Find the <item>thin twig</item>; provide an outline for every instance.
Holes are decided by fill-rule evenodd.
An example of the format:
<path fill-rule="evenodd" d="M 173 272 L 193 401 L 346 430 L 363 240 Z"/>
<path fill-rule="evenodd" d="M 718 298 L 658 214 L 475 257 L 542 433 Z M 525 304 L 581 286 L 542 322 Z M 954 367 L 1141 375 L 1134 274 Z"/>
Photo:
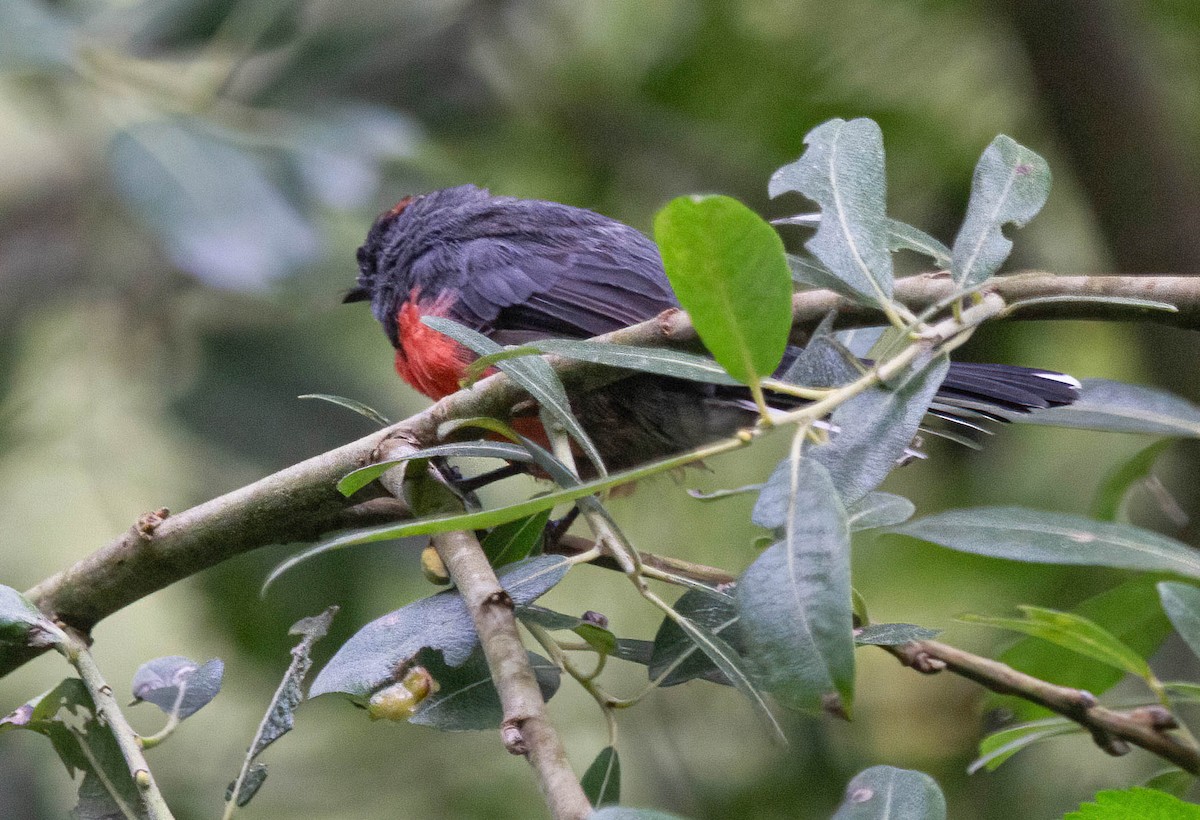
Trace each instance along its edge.
<path fill-rule="evenodd" d="M 1044 707 L 1074 721 L 1090 732 L 1099 747 L 1110 755 L 1124 755 L 1133 744 L 1169 761 L 1192 774 L 1200 774 L 1200 749 L 1169 733 L 1178 726 L 1172 714 L 1161 706 L 1140 707 L 1129 711 L 1117 711 L 1099 705 L 1095 696 L 1087 691 L 1056 685 L 1021 672 L 1001 662 L 972 654 L 952 646 L 935 641 L 917 641 L 898 646 L 882 647 L 908 666 L 927 675 L 946 670 L 975 682 L 998 694 L 1013 695 Z"/>
<path fill-rule="evenodd" d="M 362 507 L 338 494 L 334 485 L 343 475 L 376 459 L 380 443 L 399 433 L 423 443 L 436 443 L 438 425 L 452 419 L 502 414 L 525 396 L 503 373 L 488 378 L 391 427 L 298 464 L 162 521 L 148 534 L 135 528 L 26 592 L 43 611 L 87 634 L 101 619 L 162 588 L 243 553 L 271 544 L 313 541 L 337 529 L 393 520 L 399 514 L 394 501 L 385 502 L 384 509 Z M 990 287 L 1009 304 L 1043 296 L 1082 295 L 1152 299 L 1173 304 L 1180 310 L 1170 313 L 1111 303 L 1041 303 L 1016 313 L 1015 319 L 1052 319 L 1139 320 L 1200 329 L 1200 276 L 1114 276 L 1068 277 L 1032 274 L 999 278 Z M 839 328 L 881 323 L 879 311 L 825 291 L 807 291 L 793 297 L 794 340 L 802 340 L 831 311 L 837 311 Z M 686 313 L 670 310 L 657 318 L 599 338 L 616 343 L 697 350 L 700 343 Z M 946 277 L 928 275 L 905 278 L 896 282 L 896 299 L 917 313 L 951 295 L 956 285 Z M 622 376 L 608 367 L 551 356 L 550 361 L 571 391 L 592 389 Z M 0 678 L 45 650 L 7 643 L 0 647 Z"/>

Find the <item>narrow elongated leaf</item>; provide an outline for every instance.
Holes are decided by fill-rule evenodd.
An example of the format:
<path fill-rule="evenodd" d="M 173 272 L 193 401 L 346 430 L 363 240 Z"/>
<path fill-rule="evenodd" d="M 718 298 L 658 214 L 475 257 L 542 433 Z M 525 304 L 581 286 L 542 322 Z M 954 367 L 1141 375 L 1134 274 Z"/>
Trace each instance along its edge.
<path fill-rule="evenodd" d="M 1032 563 L 1103 566 L 1153 572 L 1165 572 L 1200 579 L 1200 555 L 1186 545 L 1157 533 L 1127 524 L 1100 522 L 1074 515 L 1039 511 L 1016 507 L 982 507 L 950 511 L 909 522 L 890 531 L 965 552 Z"/>
<path fill-rule="evenodd" d="M 446 664 L 453 667 L 465 663 L 479 640 L 466 605 L 457 591 L 449 590 L 420 600 L 375 620 L 363 627 L 342 646 L 314 680 L 309 695 L 313 697 L 335 691 L 363 698 L 392 681 L 397 668 L 410 661 L 424 648 L 441 651 Z M 569 562 L 563 556 L 538 556 L 507 566 L 498 576 L 501 584 L 517 605 L 529 604 L 558 583 L 569 569 Z"/>
<path fill-rule="evenodd" d="M 675 350 L 612 344 L 587 340 L 549 339 L 530 342 L 529 346 L 541 352 L 604 365 L 706 383 L 736 385 L 741 383 L 732 377 L 712 358 Z"/>
<path fill-rule="evenodd" d="M 820 464 L 829 472 L 836 492 L 844 504 L 853 504 L 863 498 L 883 481 L 909 448 L 925 413 L 948 369 L 948 358 L 943 354 L 931 360 L 898 389 L 871 388 L 838 408 L 829 420 L 835 431 L 827 444 L 805 448 L 807 462 Z M 753 523 L 773 529 L 781 526 L 790 494 L 790 457 L 780 462 L 767 481 L 752 514 Z"/>
<path fill-rule="evenodd" d="M 534 605 L 523 605 L 516 608 L 517 615 L 523 621 L 533 623 L 552 631 L 570 630 L 582 638 L 597 652 L 604 655 L 614 654 L 618 648 L 618 640 L 612 632 L 596 623 Z"/>
<path fill-rule="evenodd" d="M 363 403 L 353 399 L 329 394 L 304 394 L 297 397 L 299 399 L 310 399 L 328 402 L 348 409 L 371 420 L 381 427 L 391 424 L 387 418 L 374 409 Z"/>
<path fill-rule="evenodd" d="M 1084 379 L 1079 397 L 1069 406 L 1036 410 L 1030 413 L 1013 416 L 1012 420 L 1036 424 L 1110 431 L 1193 438 L 1200 437 L 1200 408 L 1184 399 L 1153 388 L 1100 379 Z"/>
<path fill-rule="evenodd" d="M 899 389 L 872 388 L 839 407 L 829 420 L 835 431 L 827 444 L 810 448 L 807 456 L 826 467 L 844 504 L 852 504 L 880 485 L 910 448 L 922 420 L 948 370 L 949 358 L 944 353 L 934 358 L 915 371 Z"/>
<path fill-rule="evenodd" d="M 591 805 L 595 807 L 619 803 L 620 797 L 620 764 L 616 749 L 608 745 L 598 754 L 581 779 L 581 785 Z"/>
<path fill-rule="evenodd" d="M 884 304 L 890 301 L 893 290 L 893 270 L 889 244 L 889 222 L 886 216 L 886 191 L 882 134 L 877 124 L 866 118 L 848 121 L 834 119 L 815 128 L 805 136 L 806 151 L 799 160 L 776 171 L 770 181 L 768 190 L 771 198 L 792 190 L 819 204 L 821 217 L 816 233 L 804 246 L 836 277 L 838 291 L 868 304 Z"/>
<path fill-rule="evenodd" d="M 982 769 L 992 772 L 1020 750 L 1052 737 L 1081 732 L 1082 728 L 1078 723 L 1062 717 L 1054 717 L 1006 728 L 989 735 L 980 742 L 980 756 L 968 766 L 968 773 L 973 774 Z"/>
<path fill-rule="evenodd" d="M 742 656 L 725 641 L 707 629 L 686 618 L 681 617 L 676 622 L 688 636 L 713 662 L 717 668 L 731 684 L 747 697 L 766 727 L 770 730 L 774 738 L 781 742 L 786 742 L 786 738 L 781 727 L 772 714 L 758 685 L 747 670 Z"/>
<path fill-rule="evenodd" d="M 1092 802 L 1081 804 L 1077 810 L 1064 815 L 1062 820 L 1200 820 L 1200 806 L 1185 802 L 1165 792 L 1141 787 L 1134 787 L 1123 790 L 1107 790 L 1097 793 Z"/>
<path fill-rule="evenodd" d="M 848 523 L 852 532 L 897 525 L 910 519 L 915 511 L 915 505 L 909 499 L 890 493 L 875 491 L 871 492 L 847 507 Z"/>
<path fill-rule="evenodd" d="M 1159 606 L 1157 591 L 1153 580 L 1137 577 L 1085 600 L 1072 612 L 1097 624 L 1115 636 L 1141 657 L 1150 657 L 1170 632 L 1172 627 Z M 1074 654 L 1038 638 L 1028 637 L 1018 641 L 1000 655 L 999 660 L 1030 675 L 1063 686 L 1084 690 L 1098 695 L 1108 690 L 1124 677 L 1124 672 L 1104 663 Z M 1048 710 L 1016 696 L 988 695 L 987 708 L 1001 708 L 1020 721 L 1031 721 L 1051 714 Z"/>
<path fill-rule="evenodd" d="M 496 362 L 496 366 L 531 395 L 546 412 L 550 414 L 579 445 L 600 474 L 605 475 L 606 471 L 597 449 L 573 413 L 565 390 L 558 376 L 546 360 L 539 356 L 522 356 Z M 502 352 L 502 347 L 484 335 L 444 317 L 424 316 L 421 322 L 446 335 L 480 355 L 487 355 Z"/>
<path fill-rule="evenodd" d="M 649 678 L 665 688 L 698 678 L 728 685 L 732 685 L 716 665 L 695 643 L 681 627 L 670 618 L 664 618 L 655 636 L 648 671 Z M 688 590 L 675 602 L 674 607 L 677 612 L 720 637 L 739 653 L 743 651 L 743 643 L 739 627 L 736 603 L 732 595 L 727 592 Z"/>
<path fill-rule="evenodd" d="M 790 332 L 792 284 L 781 239 L 771 226 L 740 202 L 725 196 L 677 197 L 658 213 L 653 226 L 668 280 L 708 350 L 734 379 L 753 386 L 776 369 L 782 359 Z"/>
<path fill-rule="evenodd" d="M 1043 158 L 1004 135 L 999 135 L 985 150 L 975 169 L 966 217 L 953 245 L 951 270 L 955 282 L 962 286 L 969 287 L 983 281 L 996 273 L 1011 252 L 1012 242 L 1002 234 L 1002 228 L 1009 223 L 1022 227 L 1040 211 L 1048 198 L 1051 180 L 1049 167 Z"/>
<path fill-rule="evenodd" d="M 501 442 L 478 441 L 438 445 L 416 451 L 403 458 L 379 462 L 360 468 L 349 473 L 338 482 L 337 489 L 345 496 L 349 497 L 374 481 L 391 469 L 415 459 L 425 459 L 437 457 L 461 457 L 502 459 L 507 461 L 528 462 L 533 458 L 526 449 L 518 445 Z"/>
<path fill-rule="evenodd" d="M 131 686 L 135 701 L 146 701 L 154 704 L 167 714 L 183 719 L 188 717 L 210 702 L 219 693 L 224 669 L 223 661 L 214 658 L 201 665 L 183 656 L 168 656 L 149 661 L 140 667 L 135 674 Z"/>
<path fill-rule="evenodd" d="M 884 624 L 872 624 L 855 631 L 854 638 L 855 645 L 864 645 L 894 646 L 916 641 L 934 639 L 941 631 L 905 623 L 886 623 Z"/>
<path fill-rule="evenodd" d="M 482 649 L 476 648 L 467 661 L 457 667 L 447 666 L 435 652 L 422 652 L 419 662 L 437 684 L 437 688 L 426 697 L 408 720 L 415 724 L 428 726 L 444 731 L 482 731 L 497 729 L 503 719 L 502 705 Z M 529 651 L 528 658 L 544 700 L 548 701 L 556 692 L 560 683 L 560 670 L 550 660 Z"/>
<path fill-rule="evenodd" d="M 888 219 L 888 246 L 890 251 L 907 250 L 913 251 L 929 257 L 939 269 L 949 269 L 951 265 L 951 251 L 941 242 L 930 235 L 912 226 L 894 219 Z"/>
<path fill-rule="evenodd" d="M 945 820 L 946 814 L 945 800 L 936 782 L 924 773 L 887 766 L 874 766 L 863 771 L 854 777 L 847 786 L 844 799 L 833 816 L 833 820 Z"/>
<path fill-rule="evenodd" d="M 248 804 L 263 784 L 267 776 L 267 766 L 255 760 L 264 750 L 294 727 L 294 711 L 304 699 L 302 686 L 312 665 L 311 652 L 313 645 L 326 634 L 338 607 L 332 605 L 319 615 L 299 619 L 289 630 L 289 635 L 299 635 L 303 639 L 291 650 L 292 659 L 253 738 L 238 774 L 226 791 L 226 802 L 234 801 L 238 807 Z"/>
<path fill-rule="evenodd" d="M 846 516 L 827 470 L 810 461 L 793 465 L 790 477 L 791 491 L 784 522 L 786 537 L 763 552 L 743 575 L 737 586 L 737 603 L 747 658 L 751 659 L 765 688 L 787 707 L 809 711 L 826 710 L 849 713 L 853 698 L 854 664 L 849 554 L 850 534 Z"/>
<path fill-rule="evenodd" d="M 1172 624 L 1194 653 L 1200 658 L 1200 589 L 1190 584 L 1162 582 L 1157 585 L 1163 608 Z"/>
<path fill-rule="evenodd" d="M 482 549 L 493 567 L 498 567 L 524 559 L 537 550 L 550 515 L 550 510 L 544 510 L 537 514 L 493 528 L 481 542 Z"/>
<path fill-rule="evenodd" d="M 1018 607 L 1026 618 L 1020 619 L 968 614 L 960 616 L 960 621 L 1013 630 L 1040 638 L 1113 667 L 1146 679 L 1152 678 L 1148 664 L 1143 658 L 1106 630 L 1079 615 L 1038 607 L 1023 605 Z"/>
<path fill-rule="evenodd" d="M 831 290 L 838 293 L 845 293 L 847 289 L 845 284 L 832 272 L 827 269 L 819 262 L 811 257 L 787 253 L 786 258 L 793 282 L 802 288 Z"/>
<path fill-rule="evenodd" d="M 1164 439 L 1140 451 L 1107 476 L 1097 494 L 1092 507 L 1092 513 L 1095 518 L 1108 521 L 1116 520 L 1124 500 L 1133 486 L 1149 476 L 1154 465 L 1165 450 L 1172 443 L 1172 439 Z"/>

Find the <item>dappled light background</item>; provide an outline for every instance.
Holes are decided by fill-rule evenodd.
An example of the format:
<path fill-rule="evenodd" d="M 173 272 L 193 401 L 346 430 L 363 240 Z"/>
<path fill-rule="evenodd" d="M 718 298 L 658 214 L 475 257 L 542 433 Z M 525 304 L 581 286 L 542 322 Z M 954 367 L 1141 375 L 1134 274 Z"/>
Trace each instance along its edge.
<path fill-rule="evenodd" d="M 395 377 L 386 339 L 363 307 L 339 304 L 355 276 L 354 251 L 376 213 L 406 194 L 470 181 L 501 193 L 588 206 L 646 230 L 656 209 L 679 193 L 730 193 L 769 217 L 802 211 L 804 202 L 767 200 L 768 175 L 801 153 L 804 133 L 829 117 L 873 116 L 885 132 L 891 214 L 952 241 L 979 153 L 1001 131 L 1048 157 L 1056 179 L 1047 210 L 1018 236 L 1011 266 L 1065 273 L 1200 272 L 1197 159 L 1200 125 L 1200 5 L 1182 0 L 1140 2 L 709 0 L 310 0 L 4 0 L 0 19 L 0 581 L 22 590 L 102 545 L 151 508 L 183 509 L 371 431 L 367 419 L 298 394 L 329 393 L 355 398 L 398 420 L 426 404 Z M 986 722 L 982 691 L 950 677 L 920 678 L 880 652 L 862 649 L 854 722 L 789 717 L 790 748 L 773 747 L 735 691 L 701 682 L 659 692 L 620 720 L 624 801 L 699 817 L 827 817 L 853 773 L 877 762 L 925 770 L 940 780 L 955 818 L 1055 817 L 1101 788 L 1139 783 L 1160 767 L 1139 753 L 1112 760 L 1077 735 L 1024 752 L 994 774 L 965 775 Z M 213 817 L 288 658 L 288 625 L 335 602 L 343 608 L 317 662 L 366 621 L 429 592 L 413 552 L 372 544 L 303 564 L 260 601 L 263 574 L 291 549 L 264 549 L 165 590 L 104 621 L 95 632 L 99 663 L 120 692 L 143 660 L 162 655 L 226 659 L 226 689 L 150 759 L 179 818 Z M 326 696 L 300 709 L 296 730 L 265 753 L 272 774 L 246 816 L 328 818 L 535 817 L 541 805 L 525 763 L 504 753 L 494 733 L 448 735 L 405 724 L 373 724 L 345 702 Z M 951 643 L 995 654 L 1007 638 L 953 621 L 963 611 L 1008 614 L 1016 602 L 1066 608 L 1120 580 L 1118 573 L 1002 564 L 900 539 L 864 537 L 855 545 L 855 581 L 876 619 L 944 628 Z M 897 471 L 886 485 L 930 513 L 953 505 L 1000 503 L 1086 513 L 1102 477 L 1150 442 L 1146 438 L 1020 427 L 1000 432 L 980 454 L 931 443 L 931 459 Z M 703 503 L 685 493 L 762 481 L 786 444 L 770 438 L 752 451 L 644 485 L 612 508 L 640 547 L 741 571 L 757 553 L 747 497 Z M 1015 323 L 983 330 L 960 354 L 1163 386 L 1200 400 L 1195 334 L 1115 325 Z M 8 732 L 0 742 L 0 817 L 60 817 L 72 805 L 73 787 L 42 738 Z M 584 567 L 545 600 L 563 612 L 604 611 L 620 636 L 651 638 L 657 619 L 612 572 Z M 1197 545 L 1200 529 L 1164 512 L 1163 492 L 1197 521 L 1200 448 L 1176 443 L 1158 467 L 1161 493 L 1140 492 L 1127 515 Z M 606 742 L 602 717 L 567 683 L 550 706 L 579 772 Z M 0 682 L 0 714 L 56 684 L 67 667 L 46 656 Z M 1179 675 L 1197 672 L 1171 643 L 1154 662 Z M 645 671 L 613 662 L 619 690 L 634 691 Z M 139 729 L 156 730 L 157 711 L 132 709 Z M 509 484 L 490 492 L 493 503 L 531 488 Z M 792 247 L 805 235 L 784 227 Z"/>

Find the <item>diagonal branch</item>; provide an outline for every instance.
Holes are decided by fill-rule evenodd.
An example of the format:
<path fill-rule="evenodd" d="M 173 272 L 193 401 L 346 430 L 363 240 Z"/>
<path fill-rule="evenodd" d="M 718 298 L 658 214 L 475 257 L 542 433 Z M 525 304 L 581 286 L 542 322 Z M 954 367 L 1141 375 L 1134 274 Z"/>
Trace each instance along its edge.
<path fill-rule="evenodd" d="M 450 419 L 504 414 L 525 396 L 503 373 L 444 399 L 427 410 L 379 432 L 310 459 L 176 515 L 147 519 L 95 552 L 29 590 L 27 595 L 50 615 L 86 633 L 102 619 L 153 592 L 238 555 L 267 545 L 315 540 L 335 530 L 403 517 L 403 510 L 384 498 L 361 504 L 344 498 L 334 489 L 338 478 L 377 459 L 380 444 L 395 435 L 427 445 L 436 442 L 438 425 Z M 1055 277 L 1044 273 L 999 278 L 991 287 L 1008 305 L 1046 296 L 1093 296 L 1152 299 L 1176 305 L 1175 314 L 1120 304 L 1045 302 L 1015 312 L 1018 319 L 1087 319 L 1117 321 L 1140 320 L 1200 329 L 1200 277 L 1166 276 Z M 798 292 L 793 300 L 794 339 L 801 340 L 828 312 L 837 311 L 842 328 L 882 323 L 882 313 L 826 291 Z M 699 350 L 700 343 L 686 313 L 669 311 L 646 322 L 599 338 L 615 343 Z M 954 293 L 950 278 L 924 274 L 897 281 L 896 298 L 917 313 Z M 598 365 L 550 356 L 550 360 L 570 391 L 591 389 L 621 378 L 624 372 Z M 6 644 L 0 647 L 0 677 L 39 654 L 40 650 Z"/>
<path fill-rule="evenodd" d="M 1173 763 L 1193 775 L 1200 774 L 1200 752 L 1193 744 L 1168 733 L 1178 725 L 1170 712 L 1161 706 L 1143 707 L 1127 711 L 1119 711 L 1100 706 L 1094 695 L 1086 691 L 1057 685 L 1028 675 L 998 661 L 971 654 L 955 647 L 935 641 L 918 641 L 898 646 L 883 647 L 907 666 L 926 674 L 947 670 L 1001 694 L 1017 696 L 1046 708 L 1074 721 L 1091 733 L 1097 745 L 1107 753 L 1116 756 L 1127 753 L 1131 743 Z"/>

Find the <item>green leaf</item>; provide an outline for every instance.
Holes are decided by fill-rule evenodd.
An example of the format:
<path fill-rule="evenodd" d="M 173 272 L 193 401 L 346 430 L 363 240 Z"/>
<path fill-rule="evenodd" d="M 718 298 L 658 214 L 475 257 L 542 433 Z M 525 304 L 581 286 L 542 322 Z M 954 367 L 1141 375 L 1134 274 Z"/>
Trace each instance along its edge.
<path fill-rule="evenodd" d="M 737 380 L 752 387 L 778 367 L 786 348 L 791 328 L 791 281 L 781 239 L 770 225 L 741 203 L 725 196 L 677 197 L 657 214 L 654 225 L 655 237 L 661 251 L 665 272 L 682 306 L 686 309 L 701 340 L 726 371 Z"/>
<path fill-rule="evenodd" d="M 894 526 L 910 519 L 915 512 L 915 506 L 912 501 L 901 496 L 884 492 L 874 491 L 868 493 L 860 499 L 847 507 L 848 524 L 852 532 L 876 528 Z"/>
<path fill-rule="evenodd" d="M 980 756 L 968 766 L 968 773 L 973 774 L 982 769 L 993 772 L 1008 759 L 1022 749 L 1049 738 L 1061 735 L 1082 732 L 1082 726 L 1064 717 L 1053 717 L 1006 728 L 989 735 L 980 742 Z"/>
<path fill-rule="evenodd" d="M 597 652 L 603 655 L 612 655 L 618 651 L 618 639 L 611 631 L 592 622 L 534 605 L 522 605 L 515 608 L 517 615 L 522 621 L 534 623 L 550 631 L 559 631 L 568 630 L 572 631 L 585 641 Z"/>
<path fill-rule="evenodd" d="M 964 287 L 970 287 L 987 279 L 997 272 L 1011 252 L 1012 242 L 1001 233 L 1004 226 L 1011 223 L 1021 228 L 1040 211 L 1049 196 L 1051 180 L 1049 167 L 1043 158 L 1004 135 L 999 135 L 985 150 L 975 169 L 966 217 L 953 245 L 951 269 L 954 281 Z"/>
<path fill-rule="evenodd" d="M 833 816 L 833 820 L 945 820 L 946 814 L 945 800 L 936 782 L 924 773 L 887 766 L 874 766 L 859 773 L 848 784 L 843 801 Z"/>
<path fill-rule="evenodd" d="M 543 353 L 620 368 L 712 384 L 737 385 L 742 383 L 732 377 L 716 362 L 711 358 L 676 350 L 622 345 L 586 340 L 548 339 L 531 342 L 527 345 Z"/>
<path fill-rule="evenodd" d="M 549 509 L 566 502 L 579 502 L 590 506 L 600 514 L 606 514 L 604 507 L 588 496 L 690 463 L 691 457 L 686 454 L 661 460 L 602 478 L 571 484 L 578 481 L 561 467 L 561 463 L 529 441 L 521 439 L 533 458 L 556 480 L 568 485 L 557 491 L 542 494 L 533 498 L 496 508 L 468 513 L 427 517 L 405 522 L 361 529 L 329 538 L 300 551 L 276 566 L 264 581 L 262 589 L 264 593 L 281 575 L 304 561 L 333 550 L 359 544 L 459 530 L 490 528 Z"/>
<path fill-rule="evenodd" d="M 389 426 L 390 422 L 386 417 L 367 405 L 354 399 L 328 394 L 304 394 L 297 397 L 303 400 L 309 399 L 325 401 L 348 409 L 371 420 L 381 427 Z"/>
<path fill-rule="evenodd" d="M 1171 699 L 1181 701 L 1195 703 L 1200 702 L 1200 684 L 1180 681 L 1171 681 L 1162 683 L 1163 688 L 1168 694 Z"/>
<path fill-rule="evenodd" d="M 608 745 L 598 754 L 581 779 L 581 785 L 591 805 L 595 807 L 619 803 L 620 797 L 620 766 L 618 754 L 614 747 Z"/>
<path fill-rule="evenodd" d="M 234 801 L 238 807 L 248 805 L 267 778 L 267 766 L 255 760 L 264 750 L 294 727 L 294 711 L 304 699 L 302 686 L 312 665 L 311 652 L 313 645 L 326 635 L 338 607 L 332 605 L 318 615 L 300 619 L 289 628 L 289 635 L 301 635 L 301 640 L 291 651 L 292 659 L 274 695 L 250 745 L 238 775 L 226 789 L 225 802 Z"/>
<path fill-rule="evenodd" d="M 1137 577 L 1085 600 L 1071 611 L 1103 627 L 1142 657 L 1150 657 L 1172 629 L 1160 606 L 1154 581 Z M 1035 677 L 1063 686 L 1083 690 L 1100 695 L 1124 678 L 1124 672 L 1106 664 L 1073 654 L 1039 638 L 1028 637 L 1020 640 L 1000 655 L 1001 662 Z M 1017 720 L 1027 721 L 1052 714 L 1049 710 L 1014 696 L 989 695 L 988 708 L 1001 708 L 1012 713 Z"/>
<path fill-rule="evenodd" d="M 220 691 L 224 668 L 223 662 L 218 659 L 212 659 L 201 665 L 183 656 L 166 656 L 143 663 L 134 675 L 131 686 L 135 703 L 143 701 L 153 703 L 168 715 L 181 719 L 187 718 L 209 703 Z"/>
<path fill-rule="evenodd" d="M 854 641 L 856 645 L 896 646 L 914 641 L 929 640 L 940 634 L 940 630 L 927 628 L 912 624 L 904 623 L 887 623 L 883 624 L 873 624 L 856 630 L 854 634 Z"/>
<path fill-rule="evenodd" d="M 1149 680 L 1153 678 L 1147 661 L 1105 629 L 1079 615 L 1028 605 L 1022 605 L 1017 608 L 1025 615 L 1025 619 L 966 614 L 959 617 L 960 621 L 1013 630 L 1045 640 L 1113 667 Z"/>
<path fill-rule="evenodd" d="M 1134 787 L 1123 790 L 1106 790 L 1095 794 L 1094 802 L 1081 804 L 1077 810 L 1064 815 L 1063 820 L 1200 820 L 1200 807 L 1183 801 L 1162 791 L 1140 787 Z"/>
<path fill-rule="evenodd" d="M 558 376 L 546 360 L 539 356 L 522 356 L 497 362 L 496 366 L 533 397 L 542 409 L 551 415 L 578 444 L 602 477 L 607 474 L 597 449 L 574 415 L 565 390 Z M 433 329 L 451 338 L 480 355 L 488 355 L 501 352 L 505 349 L 482 334 L 444 317 L 424 316 L 422 322 Z"/>
<path fill-rule="evenodd" d="M 648 665 L 648 676 L 660 686 L 669 687 L 697 678 L 727 685 L 732 685 L 715 664 L 674 620 L 665 617 L 654 638 L 652 655 Z M 674 604 L 676 612 L 701 626 L 728 643 L 739 654 L 743 648 L 735 600 L 728 592 L 693 590 L 684 593 Z"/>
<path fill-rule="evenodd" d="M 112 141 L 109 164 L 117 192 L 136 215 L 155 233 L 174 264 L 212 285 L 229 288 L 258 288 L 314 260 L 320 252 L 320 234 L 285 193 L 286 188 L 271 176 L 263 159 L 243 146 L 222 137 L 197 118 L 180 118 L 137 123 L 118 133 Z"/>
<path fill-rule="evenodd" d="M 551 510 L 544 510 L 531 516 L 494 527 L 481 542 L 481 546 L 490 563 L 495 568 L 524 559 L 534 553 L 538 548 L 551 513 Z"/>
<path fill-rule="evenodd" d="M 534 459 L 526 449 L 518 445 L 503 442 L 475 441 L 437 445 L 412 452 L 404 457 L 375 463 L 352 471 L 339 480 L 337 488 L 344 496 L 349 497 L 368 485 L 393 468 L 407 463 L 415 459 L 425 459 L 437 457 L 459 457 L 503 459 L 507 461 L 528 462 Z"/>
<path fill-rule="evenodd" d="M 785 538 L 764 551 L 744 573 L 737 585 L 737 603 L 746 653 L 765 688 L 786 707 L 810 711 L 824 710 L 849 714 L 853 699 L 854 651 L 849 558 L 850 533 L 846 516 L 828 472 L 819 464 L 804 460 L 794 464 L 790 474 L 790 496 L 784 515 Z"/>
<path fill-rule="evenodd" d="M 834 491 L 844 504 L 853 504 L 862 499 L 884 480 L 909 448 L 925 413 L 948 369 L 948 358 L 943 354 L 929 361 L 896 390 L 875 386 L 840 406 L 832 415 L 830 423 L 834 430 L 828 443 L 806 448 L 804 454 L 808 464 L 819 464 L 827 470 L 833 483 Z M 768 479 L 752 512 L 752 522 L 773 530 L 783 525 L 791 493 L 791 461 L 789 457 L 782 460 Z"/>
<path fill-rule="evenodd" d="M 1190 584 L 1162 582 L 1157 585 L 1163 608 L 1172 624 L 1193 652 L 1200 658 L 1200 589 Z"/>
<path fill-rule="evenodd" d="M 1154 465 L 1165 450 L 1173 443 L 1171 439 L 1164 439 L 1143 449 L 1118 467 L 1107 476 L 1093 501 L 1092 516 L 1100 520 L 1115 521 L 1119 515 L 1122 504 L 1132 487 L 1149 476 Z"/>
<path fill-rule="evenodd" d="M 890 531 L 964 552 L 1031 563 L 1101 566 L 1150 572 L 1164 572 L 1200 579 L 1200 555 L 1186 545 L 1157 533 L 1127 524 L 1096 521 L 1072 514 L 1046 512 L 1016 507 L 978 507 L 951 511 L 915 520 Z"/>
<path fill-rule="evenodd" d="M 8 586 L 0 585 L 0 644 L 12 643 L 35 647 L 49 647 L 66 641 L 66 634 L 40 611 L 36 605 L 18 591 Z"/>
<path fill-rule="evenodd" d="M 792 254 L 785 255 L 793 282 L 803 288 L 823 289 L 843 294 L 846 290 L 846 286 L 835 274 L 810 257 Z"/>
<path fill-rule="evenodd" d="M 1195 438 L 1200 436 L 1200 407 L 1172 394 L 1146 387 L 1101 379 L 1084 379 L 1078 399 L 1069 406 L 1035 410 L 1027 414 L 1014 414 L 1010 420 L 1046 425 L 1109 431 Z"/>
<path fill-rule="evenodd" d="M 772 714 L 757 683 L 747 670 L 742 656 L 725 641 L 706 628 L 685 617 L 680 616 L 674 620 L 695 644 L 710 658 L 724 677 L 748 699 L 763 723 L 778 741 L 787 742 L 781 727 Z"/>
<path fill-rule="evenodd" d="M 829 419 L 834 431 L 827 444 L 808 448 L 806 455 L 827 469 L 844 504 L 853 504 L 878 487 L 909 449 L 925 414 L 949 368 L 949 359 L 944 353 L 915 368 L 901 385 L 893 389 L 883 386 L 872 387 L 839 407 Z"/>
<path fill-rule="evenodd" d="M 848 122 L 837 118 L 818 126 L 805 136 L 806 151 L 799 160 L 776 171 L 770 181 L 768 190 L 771 198 L 794 190 L 820 205 L 821 217 L 816 233 L 805 246 L 835 278 L 836 290 L 867 304 L 883 305 L 890 302 L 893 290 L 893 270 L 889 244 L 889 222 L 886 216 L 886 189 L 882 135 L 877 123 L 862 117 Z"/>
<path fill-rule="evenodd" d="M 409 662 L 423 649 L 433 649 L 441 652 L 446 664 L 454 668 L 466 662 L 479 642 L 472 619 L 460 594 L 455 590 L 448 590 L 415 602 L 370 622 L 343 644 L 314 680 L 308 696 L 312 697 L 337 691 L 362 699 L 393 681 L 396 669 Z M 498 576 L 501 584 L 518 606 L 530 603 L 561 581 L 569 568 L 569 561 L 561 556 L 538 556 L 507 566 Z"/>
<path fill-rule="evenodd" d="M 888 246 L 890 251 L 909 250 L 922 254 L 930 258 L 939 269 L 948 270 L 951 266 L 951 251 L 943 243 L 921 230 L 894 219 L 888 219 Z"/>
<path fill-rule="evenodd" d="M 419 655 L 418 664 L 426 669 L 437 684 L 437 690 L 427 696 L 408 720 L 414 724 L 429 726 L 444 731 L 482 731 L 497 729 L 503 720 L 502 706 L 482 650 L 478 646 L 463 664 L 453 667 L 446 664 L 436 652 L 426 650 Z M 538 683 L 543 699 L 547 701 L 556 693 L 560 683 L 560 669 L 549 660 L 529 651 L 528 659 Z"/>

